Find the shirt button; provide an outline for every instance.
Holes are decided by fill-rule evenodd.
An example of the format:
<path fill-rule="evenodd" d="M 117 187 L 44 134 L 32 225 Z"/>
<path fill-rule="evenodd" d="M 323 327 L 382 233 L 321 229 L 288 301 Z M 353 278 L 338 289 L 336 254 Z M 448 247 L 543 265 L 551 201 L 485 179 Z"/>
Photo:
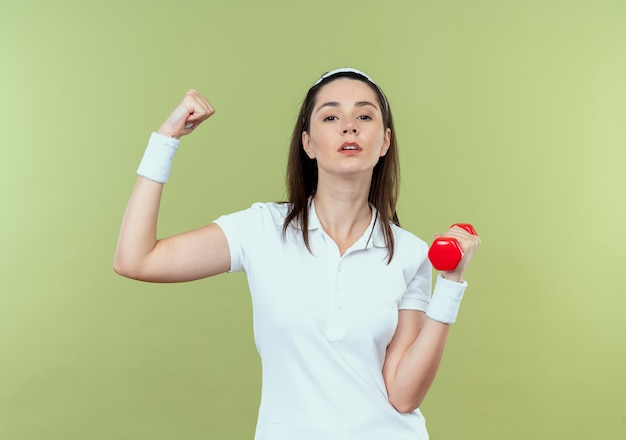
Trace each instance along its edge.
<path fill-rule="evenodd" d="M 341 310 L 343 309 L 343 305 L 341 304 L 337 304 L 336 307 L 337 310 Z"/>
<path fill-rule="evenodd" d="M 339 266 L 338 264 L 337 270 L 338 272 L 342 272 L 342 268 L 341 263 Z"/>

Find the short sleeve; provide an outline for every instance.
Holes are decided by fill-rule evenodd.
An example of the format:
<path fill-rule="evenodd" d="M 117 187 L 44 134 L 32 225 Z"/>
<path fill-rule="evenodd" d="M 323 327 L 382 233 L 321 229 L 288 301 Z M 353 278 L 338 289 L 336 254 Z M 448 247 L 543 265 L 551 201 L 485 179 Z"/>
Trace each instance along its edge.
<path fill-rule="evenodd" d="M 237 227 L 230 215 L 223 215 L 214 221 L 223 231 L 227 239 L 231 259 L 229 272 L 235 272 L 243 270 L 242 261 L 242 248 L 240 238 L 237 232 Z"/>
<path fill-rule="evenodd" d="M 231 257 L 231 262 L 229 272 L 246 271 L 250 260 L 264 254 L 268 242 L 280 234 L 284 210 L 277 203 L 255 203 L 247 209 L 220 217 L 214 221 L 223 231 L 227 239 Z"/>
<path fill-rule="evenodd" d="M 431 265 L 428 259 L 424 258 L 408 284 L 406 291 L 401 300 L 399 306 L 399 310 L 411 310 L 426 311 L 427 308 L 430 301 L 432 281 L 432 270 Z"/>

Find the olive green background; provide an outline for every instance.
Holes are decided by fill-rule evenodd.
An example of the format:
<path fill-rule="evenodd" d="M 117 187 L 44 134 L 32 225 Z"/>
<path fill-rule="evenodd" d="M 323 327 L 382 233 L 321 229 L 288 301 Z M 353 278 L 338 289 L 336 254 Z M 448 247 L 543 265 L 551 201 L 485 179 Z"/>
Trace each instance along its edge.
<path fill-rule="evenodd" d="M 427 240 L 456 221 L 473 222 L 484 240 L 467 277 L 470 285 L 436 382 L 422 407 L 433 439 L 626 439 L 626 290 L 622 277 L 625 265 L 626 3 L 620 0 L 538 1 L 263 1 L 23 1 L 0 4 L 0 126 L 2 130 L 0 173 L 0 438 L 10 440 L 53 439 L 252 439 L 259 397 L 260 366 L 251 331 L 251 308 L 244 274 L 237 274 L 177 285 L 144 284 L 121 278 L 111 270 L 119 224 L 147 138 L 191 86 L 198 89 L 214 103 L 218 113 L 182 143 L 165 192 L 159 226 L 161 236 L 194 228 L 257 201 L 283 200 L 285 156 L 297 109 L 308 87 L 326 70 L 347 65 L 365 70 L 384 88 L 393 108 L 400 145 L 403 183 L 399 211 L 403 226 Z"/>

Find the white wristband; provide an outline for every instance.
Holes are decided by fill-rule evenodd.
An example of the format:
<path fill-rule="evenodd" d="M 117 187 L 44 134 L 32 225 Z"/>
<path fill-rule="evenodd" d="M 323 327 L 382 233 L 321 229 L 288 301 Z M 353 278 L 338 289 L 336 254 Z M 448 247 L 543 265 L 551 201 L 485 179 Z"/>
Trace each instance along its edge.
<path fill-rule="evenodd" d="M 457 283 L 444 278 L 439 273 L 437 280 L 430 302 L 426 311 L 427 316 L 434 320 L 448 324 L 454 323 L 456 319 L 464 292 L 467 286 L 467 282 Z"/>
<path fill-rule="evenodd" d="M 138 169 L 137 174 L 159 183 L 167 183 L 171 169 L 172 161 L 180 143 L 181 142 L 177 139 L 161 135 L 153 131 L 150 137 L 148 144 Z"/>

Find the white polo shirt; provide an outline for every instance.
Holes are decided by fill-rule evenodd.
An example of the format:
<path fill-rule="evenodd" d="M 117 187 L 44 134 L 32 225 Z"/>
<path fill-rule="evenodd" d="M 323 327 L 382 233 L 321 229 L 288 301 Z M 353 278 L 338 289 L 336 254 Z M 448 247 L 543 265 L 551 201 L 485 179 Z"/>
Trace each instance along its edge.
<path fill-rule="evenodd" d="M 398 412 L 389 402 L 382 374 L 386 349 L 396 330 L 399 309 L 427 310 L 431 289 L 431 266 L 427 258 L 428 245 L 412 234 L 394 225 L 395 252 L 391 263 L 387 265 L 387 251 L 381 230 L 373 220 L 361 238 L 341 256 L 335 243 L 324 231 L 312 205 L 309 214 L 309 237 L 312 253 L 305 248 L 299 228 L 291 224 L 284 241 L 282 231 L 288 206 L 274 203 L 256 203 L 246 210 L 220 217 L 216 222 L 226 234 L 231 254 L 231 272 L 243 270 L 247 275 L 252 298 L 255 342 L 262 361 L 262 393 L 255 440 L 428 440 L 424 419 L 419 409 L 407 414 Z"/>

